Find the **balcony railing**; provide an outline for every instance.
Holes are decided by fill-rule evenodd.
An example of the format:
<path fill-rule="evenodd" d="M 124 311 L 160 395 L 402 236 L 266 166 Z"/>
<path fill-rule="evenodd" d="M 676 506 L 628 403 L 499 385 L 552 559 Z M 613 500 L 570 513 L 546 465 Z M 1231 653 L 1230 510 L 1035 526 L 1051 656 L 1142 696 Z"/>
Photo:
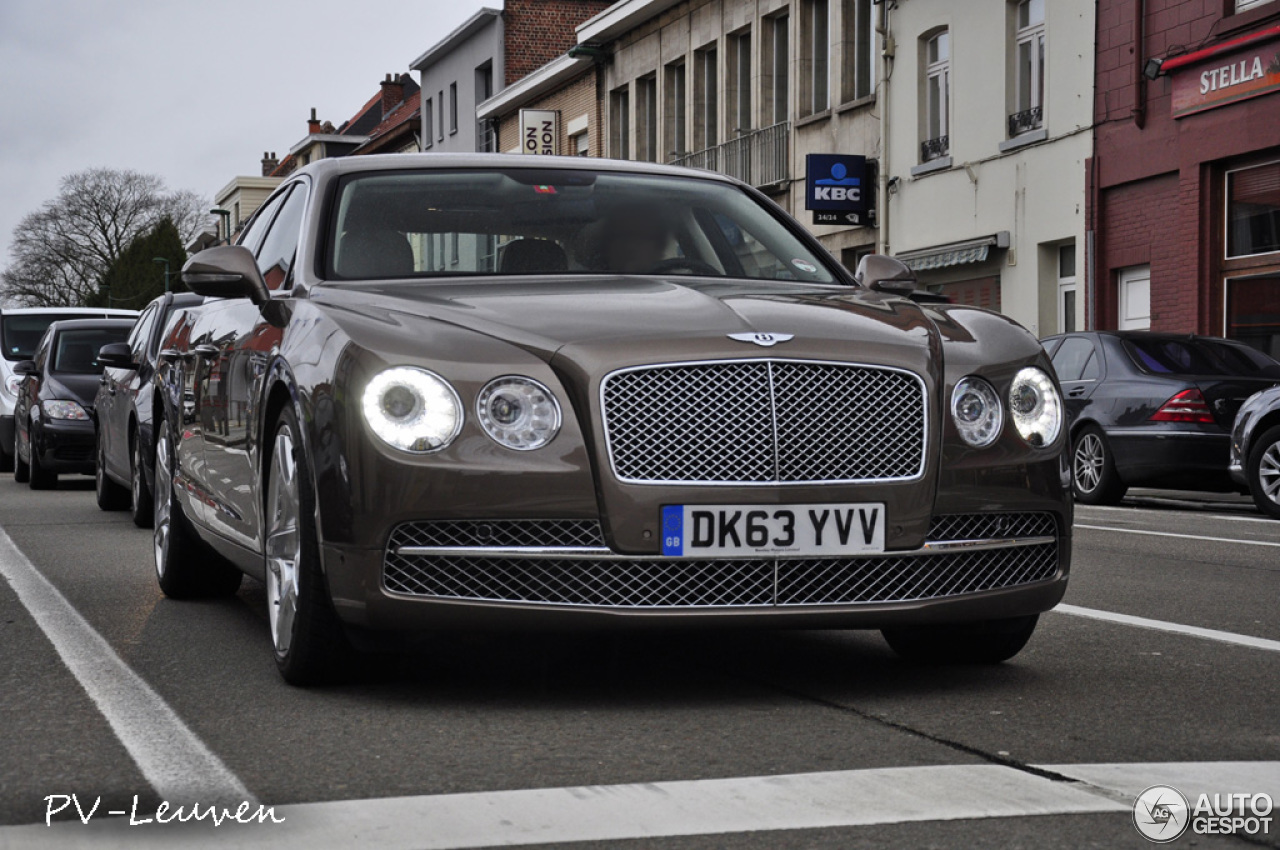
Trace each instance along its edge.
<path fill-rule="evenodd" d="M 1008 135 L 1012 138 L 1027 132 L 1040 128 L 1043 120 L 1043 106 L 1037 106 L 1008 116 Z"/>
<path fill-rule="evenodd" d="M 945 156 L 949 153 L 949 134 L 926 140 L 921 143 L 921 161 L 925 162 Z"/>
<path fill-rule="evenodd" d="M 765 128 L 749 132 L 737 138 L 716 146 L 672 159 L 673 164 L 715 171 L 731 176 L 757 187 L 780 183 L 789 179 L 789 152 L 790 122 L 782 122 Z"/>

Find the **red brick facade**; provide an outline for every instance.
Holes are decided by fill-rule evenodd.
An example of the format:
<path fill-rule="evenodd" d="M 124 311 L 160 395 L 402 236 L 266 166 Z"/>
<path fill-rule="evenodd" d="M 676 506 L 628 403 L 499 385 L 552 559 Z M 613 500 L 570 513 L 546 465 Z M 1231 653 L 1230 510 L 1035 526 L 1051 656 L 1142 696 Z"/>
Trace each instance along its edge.
<path fill-rule="evenodd" d="M 1280 253 L 1245 260 L 1224 258 L 1226 173 L 1242 166 L 1280 160 L 1280 91 L 1223 103 L 1174 118 L 1174 85 L 1199 92 L 1201 74 L 1225 61 L 1227 47 L 1214 54 L 1214 48 L 1242 36 L 1263 34 L 1280 23 L 1280 1 L 1236 14 L 1234 0 L 1098 0 L 1094 154 L 1088 169 L 1089 196 L 1088 227 L 1094 238 L 1093 285 L 1087 312 L 1090 327 L 1117 328 L 1119 307 L 1119 276 L 1126 267 L 1150 264 L 1151 330 L 1223 334 L 1225 281 L 1248 273 L 1280 272 Z M 1149 81 L 1140 72 L 1149 57 L 1173 63 L 1174 68 Z M 1276 313 L 1280 315 L 1280 282 L 1276 283 Z M 1142 28 L 1135 27 L 1135 18 L 1143 12 Z M 1272 45 L 1280 56 L 1280 37 Z"/>
<path fill-rule="evenodd" d="M 576 43 L 576 27 L 611 5 L 611 0 L 506 0 L 503 13 L 504 27 L 505 84 L 509 85 L 527 76 L 550 61 L 563 55 Z"/>

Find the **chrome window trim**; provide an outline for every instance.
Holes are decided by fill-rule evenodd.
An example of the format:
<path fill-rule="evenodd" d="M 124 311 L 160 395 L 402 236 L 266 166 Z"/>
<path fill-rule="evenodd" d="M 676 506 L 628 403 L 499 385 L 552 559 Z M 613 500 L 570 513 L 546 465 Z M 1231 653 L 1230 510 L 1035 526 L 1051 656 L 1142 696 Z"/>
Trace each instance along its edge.
<path fill-rule="evenodd" d="M 626 367 L 611 371 L 601 380 L 597 394 L 600 422 L 611 472 L 620 483 L 642 486 L 738 487 L 808 486 L 834 484 L 864 484 L 913 482 L 923 479 L 929 458 L 931 424 L 927 384 L 921 375 L 906 368 L 852 361 L 778 357 L 758 357 L 664 362 Z M 701 481 L 627 478 L 618 474 L 606 411 L 605 394 L 610 381 L 620 375 L 634 372 L 673 368 L 761 363 L 769 365 L 784 363 L 858 368 L 896 373 L 913 379 L 920 389 L 922 408 L 922 440 L 918 470 L 910 476 L 870 478 L 815 479 L 796 481 L 780 481 L 777 410 L 773 371 L 769 369 L 775 473 L 773 481 Z"/>

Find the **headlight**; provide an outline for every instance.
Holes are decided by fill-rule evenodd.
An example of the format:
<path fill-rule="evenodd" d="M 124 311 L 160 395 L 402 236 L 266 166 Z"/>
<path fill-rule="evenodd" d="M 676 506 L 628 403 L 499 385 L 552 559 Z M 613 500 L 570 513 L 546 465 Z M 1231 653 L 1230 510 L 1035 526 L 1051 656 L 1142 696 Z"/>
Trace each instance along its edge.
<path fill-rule="evenodd" d="M 4 389 L 8 394 L 16 399 L 24 376 L 14 375 L 6 377 L 4 384 Z"/>
<path fill-rule="evenodd" d="M 499 444 L 515 450 L 533 450 L 545 446 L 558 434 L 562 420 L 560 406 L 553 393 L 541 383 L 525 377 L 507 376 L 490 381 L 477 397 L 477 415 L 486 433 Z"/>
<path fill-rule="evenodd" d="M 1009 401 L 1013 422 L 1020 436 L 1031 445 L 1040 447 L 1049 445 L 1058 437 L 1062 423 L 1062 406 L 1060 397 L 1049 375 L 1039 368 L 1029 367 L 1018 371 L 1010 388 Z"/>
<path fill-rule="evenodd" d="M 363 414 L 372 431 L 388 445 L 407 452 L 424 453 L 435 451 L 448 445 L 459 433 L 463 420 L 463 409 L 456 392 L 443 378 L 426 370 L 413 367 L 394 367 L 381 372 L 370 381 L 363 394 Z"/>
<path fill-rule="evenodd" d="M 994 388 L 984 379 L 969 375 L 959 381 L 953 391 L 951 401 L 951 411 L 954 423 L 962 439 L 969 445 L 975 447 L 984 447 L 993 443 L 1000 434 L 1003 419 L 1001 402 Z"/>
<path fill-rule="evenodd" d="M 88 420 L 89 416 L 82 406 L 75 401 L 65 400 L 47 400 L 41 402 L 41 408 L 45 416 L 51 419 L 64 420 Z"/>

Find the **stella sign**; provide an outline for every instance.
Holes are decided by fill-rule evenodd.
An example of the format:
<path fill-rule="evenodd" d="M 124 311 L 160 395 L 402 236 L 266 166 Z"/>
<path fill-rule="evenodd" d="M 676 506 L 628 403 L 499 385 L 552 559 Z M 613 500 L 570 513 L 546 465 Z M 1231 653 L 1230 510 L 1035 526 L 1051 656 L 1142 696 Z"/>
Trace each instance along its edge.
<path fill-rule="evenodd" d="M 1210 57 L 1180 69 L 1173 73 L 1172 112 L 1174 118 L 1179 118 L 1206 110 L 1280 90 L 1280 43 L 1275 40 Z"/>

